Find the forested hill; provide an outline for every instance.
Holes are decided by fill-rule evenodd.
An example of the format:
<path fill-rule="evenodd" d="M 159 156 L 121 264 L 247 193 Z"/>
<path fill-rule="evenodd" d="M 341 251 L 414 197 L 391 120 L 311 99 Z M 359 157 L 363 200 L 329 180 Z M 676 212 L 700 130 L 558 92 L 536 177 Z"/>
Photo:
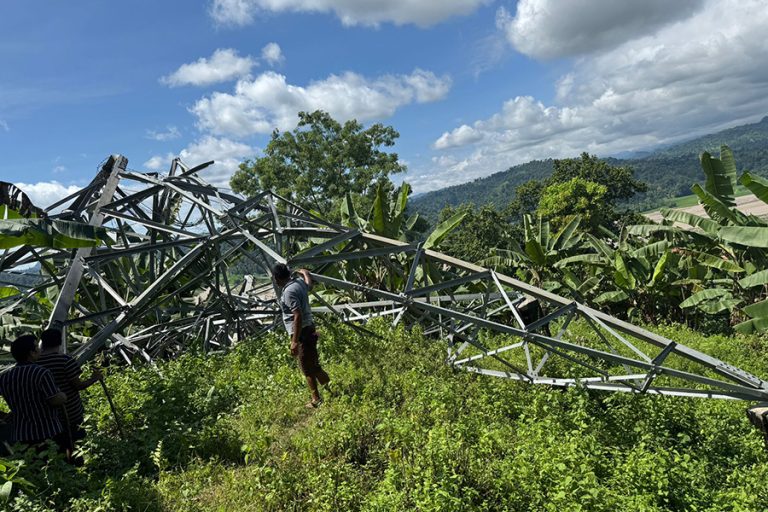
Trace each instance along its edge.
<path fill-rule="evenodd" d="M 637 198 L 634 204 L 638 209 L 649 209 L 659 204 L 666 198 L 690 194 L 693 183 L 702 181 L 702 172 L 697 158 L 703 150 L 717 155 L 722 144 L 728 145 L 734 152 L 739 172 L 749 170 L 761 175 L 768 175 L 768 115 L 759 122 L 725 130 L 661 149 L 639 158 L 627 159 L 607 158 L 612 165 L 631 166 L 635 171 L 635 176 L 649 184 L 649 192 Z M 418 196 L 411 201 L 411 208 L 434 221 L 445 206 L 472 203 L 478 206 L 487 204 L 502 207 L 512 200 L 516 186 L 532 179 L 546 178 L 552 171 L 552 159 L 540 161 L 533 161 L 512 167 L 504 171 L 460 185 L 452 186 Z"/>

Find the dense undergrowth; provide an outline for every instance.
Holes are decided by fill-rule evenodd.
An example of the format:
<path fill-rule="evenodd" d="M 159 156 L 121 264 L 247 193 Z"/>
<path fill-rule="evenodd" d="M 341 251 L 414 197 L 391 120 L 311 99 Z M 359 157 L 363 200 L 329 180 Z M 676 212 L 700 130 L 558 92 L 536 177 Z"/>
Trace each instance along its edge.
<path fill-rule="evenodd" d="M 317 411 L 304 408 L 307 392 L 281 337 L 269 337 L 242 344 L 228 354 L 212 356 L 189 354 L 153 368 L 123 369 L 110 374 L 107 382 L 125 422 L 128 439 L 119 438 L 102 391 L 95 386 L 87 392 L 89 440 L 85 448 L 85 467 L 75 469 L 58 460 L 48 463 L 28 457 L 17 476 L 30 482 L 15 488 L 9 510 L 458 510 L 629 510 L 764 510 L 768 493 L 768 460 L 759 434 L 744 417 L 745 402 L 645 396 L 534 386 L 458 372 L 443 364 L 446 349 L 441 342 L 424 340 L 417 331 L 392 330 L 383 324 L 375 327 L 387 339 L 363 338 L 342 327 L 325 326 L 320 349 L 336 390 Z M 763 376 L 768 374 L 765 358 L 766 341 L 759 338 L 702 337 L 681 327 L 660 327 L 657 331 Z"/>

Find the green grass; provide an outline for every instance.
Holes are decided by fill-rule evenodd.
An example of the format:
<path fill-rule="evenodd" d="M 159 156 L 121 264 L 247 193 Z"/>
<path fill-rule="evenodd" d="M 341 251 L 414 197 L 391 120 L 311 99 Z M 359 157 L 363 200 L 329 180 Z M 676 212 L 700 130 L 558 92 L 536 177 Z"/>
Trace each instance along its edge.
<path fill-rule="evenodd" d="M 152 368 L 113 371 L 107 380 L 130 437 L 120 441 L 108 405 L 97 387 L 87 390 L 89 439 L 84 468 L 72 469 L 60 461 L 47 464 L 29 457 L 20 474 L 36 486 L 24 493 L 16 492 L 10 510 L 140 510 L 144 511 L 337 510 L 395 511 L 414 510 L 529 510 L 558 511 L 761 510 L 768 492 L 768 460 L 759 434 L 744 418 L 745 402 L 628 395 L 535 386 L 455 371 L 444 364 L 445 344 L 381 323 L 376 328 L 386 339 L 363 338 L 343 327 L 323 329 L 320 349 L 336 391 L 319 410 L 307 410 L 304 383 L 287 352 L 284 337 L 269 337 L 242 344 L 229 354 L 206 357 L 192 353 Z M 658 332 L 763 376 L 768 375 L 767 342 L 761 338 L 703 337 L 685 327 L 659 327 Z"/>

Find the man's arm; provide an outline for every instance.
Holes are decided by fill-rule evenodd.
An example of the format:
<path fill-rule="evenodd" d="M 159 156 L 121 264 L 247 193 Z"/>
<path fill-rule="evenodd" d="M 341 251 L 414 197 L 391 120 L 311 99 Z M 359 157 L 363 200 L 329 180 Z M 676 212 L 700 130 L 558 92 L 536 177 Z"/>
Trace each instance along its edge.
<path fill-rule="evenodd" d="M 84 380 L 80 378 L 82 370 L 76 360 L 72 358 L 68 358 L 65 369 L 70 385 L 77 390 L 83 390 L 95 383 L 103 378 L 101 371 L 97 368 L 93 370 L 90 378 Z"/>
<path fill-rule="evenodd" d="M 62 406 L 66 403 L 67 397 L 64 392 L 58 392 L 58 393 L 46 399 L 48 404 L 54 407 Z"/>
<path fill-rule="evenodd" d="M 297 270 L 297 274 L 298 272 L 302 277 L 304 281 L 308 288 L 309 289 L 311 290 L 314 285 L 314 281 L 311 276 L 311 273 L 306 269 L 302 268 Z"/>
<path fill-rule="evenodd" d="M 57 407 L 65 404 L 67 399 L 66 393 L 60 391 L 56 385 L 52 373 L 48 370 L 43 370 L 43 373 L 39 381 L 38 388 L 47 403 L 53 407 Z"/>
<path fill-rule="evenodd" d="M 103 375 L 100 370 L 94 369 L 90 378 L 82 380 L 78 377 L 74 378 L 70 382 L 73 387 L 78 390 L 83 390 L 89 387 L 94 384 L 94 383 L 103 379 Z"/>
<path fill-rule="evenodd" d="M 291 334 L 291 338 L 290 351 L 295 356 L 298 345 L 301 330 L 302 326 L 302 321 L 301 310 L 302 309 L 298 308 L 293 311 L 293 331 Z"/>

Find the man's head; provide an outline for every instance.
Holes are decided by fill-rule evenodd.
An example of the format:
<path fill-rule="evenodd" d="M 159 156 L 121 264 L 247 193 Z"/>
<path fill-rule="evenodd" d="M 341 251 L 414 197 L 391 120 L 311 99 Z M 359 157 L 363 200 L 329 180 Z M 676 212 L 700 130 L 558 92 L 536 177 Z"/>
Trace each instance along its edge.
<path fill-rule="evenodd" d="M 272 271 L 273 276 L 277 285 L 282 287 L 290 280 L 291 272 L 287 265 L 282 263 L 278 263 L 273 266 Z"/>
<path fill-rule="evenodd" d="M 30 333 L 19 337 L 14 340 L 11 345 L 11 352 L 15 360 L 20 363 L 33 362 L 38 359 L 39 353 L 36 337 Z"/>
<path fill-rule="evenodd" d="M 60 347 L 63 341 L 62 332 L 60 329 L 50 328 L 43 331 L 41 335 L 41 346 L 43 350 L 48 350 Z"/>

